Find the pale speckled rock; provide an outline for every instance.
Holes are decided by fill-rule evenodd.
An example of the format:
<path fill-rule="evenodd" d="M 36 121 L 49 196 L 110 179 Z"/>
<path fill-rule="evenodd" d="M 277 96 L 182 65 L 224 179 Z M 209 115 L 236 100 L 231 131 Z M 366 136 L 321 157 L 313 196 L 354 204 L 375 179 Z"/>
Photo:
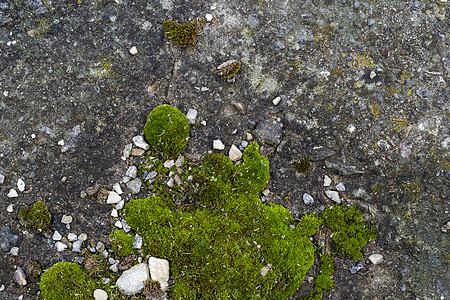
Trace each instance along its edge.
<path fill-rule="evenodd" d="M 113 186 L 114 191 L 119 195 L 121 195 L 123 192 L 119 183 L 115 183 Z"/>
<path fill-rule="evenodd" d="M 127 183 L 127 187 L 131 192 L 132 194 L 136 194 L 140 192 L 140 189 L 142 184 L 140 179 L 139 178 L 135 178 Z"/>
<path fill-rule="evenodd" d="M 336 185 L 336 187 L 337 191 L 344 192 L 346 190 L 345 186 L 341 181 L 340 183 Z"/>
<path fill-rule="evenodd" d="M 67 245 L 63 243 L 58 241 L 58 242 L 55 243 L 56 248 L 58 252 L 61 252 L 65 250 L 65 248 L 66 250 L 68 246 Z"/>
<path fill-rule="evenodd" d="M 173 167 L 175 163 L 173 160 L 166 160 L 164 163 L 164 167 L 169 169 Z"/>
<path fill-rule="evenodd" d="M 108 204 L 115 204 L 117 203 L 121 200 L 121 196 L 117 193 L 113 191 L 110 191 L 106 202 Z"/>
<path fill-rule="evenodd" d="M 7 197 L 12 198 L 18 197 L 18 194 L 16 190 L 14 189 L 10 189 L 10 190 L 7 195 Z"/>
<path fill-rule="evenodd" d="M 333 201 L 339 204 L 340 202 L 341 204 L 342 200 L 340 197 L 338 192 L 336 191 L 332 191 L 326 190 L 328 191 L 325 191 L 326 196 Z"/>
<path fill-rule="evenodd" d="M 0 184 L 3 184 L 4 182 L 5 176 L 2 174 L 0 174 Z"/>
<path fill-rule="evenodd" d="M 16 283 L 22 286 L 28 285 L 27 284 L 25 272 L 21 269 L 23 268 L 17 267 L 16 271 L 14 272 L 13 279 Z"/>
<path fill-rule="evenodd" d="M 189 109 L 186 115 L 186 120 L 187 118 L 188 123 L 192 125 L 195 124 L 198 112 L 196 111 L 198 110 L 193 109 Z"/>
<path fill-rule="evenodd" d="M 131 178 L 136 178 L 137 174 L 137 167 L 135 166 L 130 166 L 127 170 L 125 175 Z"/>
<path fill-rule="evenodd" d="M 217 140 L 213 140 L 213 149 L 220 150 L 224 150 L 225 148 L 225 147 L 221 140 L 215 139 Z"/>
<path fill-rule="evenodd" d="M 311 195 L 307 193 L 304 193 L 303 196 L 303 200 L 306 205 L 308 205 L 314 203 L 314 201 Z"/>
<path fill-rule="evenodd" d="M 100 289 L 97 289 L 95 290 L 93 295 L 95 300 L 106 300 L 108 299 L 108 295 L 104 290 Z"/>
<path fill-rule="evenodd" d="M 73 221 L 73 217 L 69 215 L 63 215 L 61 219 L 61 223 L 64 224 L 69 224 Z"/>
<path fill-rule="evenodd" d="M 148 262 L 149 270 L 150 268 L 151 279 L 154 281 L 158 281 L 160 284 L 162 290 L 164 291 L 167 290 L 170 271 L 169 262 L 165 259 L 158 258 L 154 257 L 150 257 Z"/>
<path fill-rule="evenodd" d="M 376 265 L 382 262 L 383 260 L 383 255 L 379 254 L 373 254 L 369 256 L 369 260 L 375 265 Z"/>
<path fill-rule="evenodd" d="M 57 231 L 55 231 L 52 237 L 53 240 L 56 241 L 60 241 L 62 239 L 62 235 Z"/>
<path fill-rule="evenodd" d="M 330 186 L 332 181 L 331 180 L 329 176 L 325 175 L 324 178 L 324 187 L 326 187 Z"/>
<path fill-rule="evenodd" d="M 232 161 L 236 161 L 242 158 L 242 152 L 234 145 L 232 145 L 229 151 L 229 157 Z"/>
<path fill-rule="evenodd" d="M 17 186 L 19 191 L 22 192 L 25 190 L 25 183 L 22 178 L 19 178 L 17 182 Z"/>
<path fill-rule="evenodd" d="M 149 273 L 147 265 L 144 263 L 136 265 L 125 271 L 123 273 L 119 278 L 116 283 L 120 291 L 126 295 L 133 295 L 140 292 L 144 289 L 145 283 L 149 279 Z"/>
<path fill-rule="evenodd" d="M 133 138 L 133 143 L 138 147 L 144 150 L 148 150 L 150 147 L 148 143 L 146 142 L 145 141 L 143 136 L 139 135 L 134 137 Z M 130 151 L 131 153 L 131 148 Z"/>

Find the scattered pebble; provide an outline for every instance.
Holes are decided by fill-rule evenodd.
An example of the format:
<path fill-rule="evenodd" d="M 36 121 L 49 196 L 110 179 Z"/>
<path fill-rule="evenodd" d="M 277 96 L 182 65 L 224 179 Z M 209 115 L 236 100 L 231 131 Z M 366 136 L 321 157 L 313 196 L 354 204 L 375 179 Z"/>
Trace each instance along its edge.
<path fill-rule="evenodd" d="M 114 224 L 114 226 L 120 229 L 122 228 L 122 222 L 118 220 L 118 222 L 117 220 Z"/>
<path fill-rule="evenodd" d="M 331 180 L 329 176 L 325 175 L 324 178 L 324 187 L 326 187 L 330 186 L 332 181 Z"/>
<path fill-rule="evenodd" d="M 186 120 L 187 118 L 188 123 L 192 125 L 195 124 L 198 113 L 197 110 L 193 109 L 189 109 L 186 115 Z"/>
<path fill-rule="evenodd" d="M 72 245 L 72 251 L 75 252 L 81 252 L 81 247 L 83 242 L 79 240 L 75 241 Z"/>
<path fill-rule="evenodd" d="M 131 178 L 136 178 L 137 174 L 137 167 L 135 166 L 131 166 L 127 169 L 126 173 L 126 177 L 127 176 Z"/>
<path fill-rule="evenodd" d="M 166 183 L 168 187 L 172 188 L 174 184 L 174 178 L 170 178 Z"/>
<path fill-rule="evenodd" d="M 117 203 L 115 207 L 116 210 L 121 210 L 124 206 L 125 202 L 123 199 Z"/>
<path fill-rule="evenodd" d="M 449 221 L 441 227 L 441 231 L 445 233 L 449 231 L 450 231 L 450 221 Z"/>
<path fill-rule="evenodd" d="M 136 55 L 138 52 L 137 47 L 136 46 L 132 46 L 129 51 L 131 53 L 129 54 Z"/>
<path fill-rule="evenodd" d="M 185 160 L 184 156 L 180 155 L 175 162 L 175 166 L 178 167 L 182 167 L 182 164 L 183 166 Z"/>
<path fill-rule="evenodd" d="M 122 293 L 126 295 L 133 295 L 140 292 L 144 289 L 145 284 L 149 279 L 149 271 L 147 266 L 144 262 L 140 264 L 136 265 L 125 271 L 122 274 L 119 278 L 116 283 L 117 286 Z M 162 284 L 160 288 L 163 288 Z M 155 279 L 152 277 L 153 281 Z"/>
<path fill-rule="evenodd" d="M 224 150 L 225 148 L 225 147 L 221 140 L 217 139 L 215 140 L 213 140 L 213 149 L 220 150 Z"/>
<path fill-rule="evenodd" d="M 63 250 L 67 249 L 68 246 L 65 244 L 59 241 L 58 240 L 55 244 L 57 251 L 60 252 L 65 251 Z"/>
<path fill-rule="evenodd" d="M 105 250 L 105 246 L 104 243 L 100 242 L 98 242 L 95 249 L 99 252 L 101 253 L 102 252 Z"/>
<path fill-rule="evenodd" d="M 77 235 L 73 233 L 69 233 L 67 239 L 70 241 L 76 241 L 78 239 Z"/>
<path fill-rule="evenodd" d="M 332 191 L 329 190 L 325 191 L 326 196 L 333 201 L 339 204 L 340 202 L 341 204 L 342 200 L 340 197 L 338 192 L 336 191 Z"/>
<path fill-rule="evenodd" d="M 19 252 L 19 247 L 12 247 L 10 250 L 10 254 L 13 256 L 18 256 Z"/>
<path fill-rule="evenodd" d="M 20 177 L 17 182 L 17 186 L 19 191 L 22 192 L 25 190 L 25 183 Z"/>
<path fill-rule="evenodd" d="M 206 13 L 205 18 L 207 22 L 211 22 L 213 19 L 213 18 L 212 14 L 207 14 Z"/>
<path fill-rule="evenodd" d="M 5 176 L 2 174 L 0 174 L 0 184 L 3 184 L 4 182 Z"/>
<path fill-rule="evenodd" d="M 128 145 L 125 145 L 123 152 L 123 156 L 125 159 L 129 157 L 131 153 L 132 147 L 134 145 L 130 144 L 126 144 Z"/>
<path fill-rule="evenodd" d="M 63 146 L 65 145 L 65 141 L 63 140 L 59 140 L 57 143 L 58 145 Z"/>
<path fill-rule="evenodd" d="M 141 249 L 143 242 L 143 241 L 142 237 L 138 234 L 136 234 L 134 240 L 132 248 L 135 249 Z"/>
<path fill-rule="evenodd" d="M 152 179 L 153 179 L 159 174 L 155 171 L 150 171 L 152 172 L 149 172 L 145 178 L 146 181 L 152 181 Z"/>
<path fill-rule="evenodd" d="M 374 79 L 377 75 L 375 71 L 371 70 L 373 71 L 371 71 L 369 77 L 370 75 L 370 79 Z"/>
<path fill-rule="evenodd" d="M 202 120 L 204 121 L 201 121 L 201 125 L 204 126 L 206 126 L 207 125 L 206 121 Z"/>
<path fill-rule="evenodd" d="M 118 263 L 115 263 L 108 268 L 113 272 L 118 272 Z"/>
<path fill-rule="evenodd" d="M 343 192 L 347 189 L 345 189 L 345 185 L 341 182 L 337 185 L 336 186 L 337 191 Z"/>
<path fill-rule="evenodd" d="M 273 266 L 270 263 L 268 264 L 262 268 L 261 268 L 260 272 L 261 276 L 264 276 L 262 277 L 266 276 L 266 275 L 271 268 Z"/>
<path fill-rule="evenodd" d="M 314 201 L 311 195 L 307 193 L 304 193 L 303 196 L 303 200 L 306 205 L 308 205 L 314 203 Z"/>
<path fill-rule="evenodd" d="M 383 256 L 380 254 L 373 254 L 369 256 L 369 260 L 375 265 L 381 263 L 383 260 Z"/>
<path fill-rule="evenodd" d="M 111 280 L 110 278 L 102 278 L 102 282 L 101 280 L 102 284 L 104 284 L 105 285 L 109 283 Z"/>
<path fill-rule="evenodd" d="M 106 203 L 109 204 L 114 204 L 118 203 L 121 199 L 121 197 L 117 192 L 111 191 L 110 190 Z"/>
<path fill-rule="evenodd" d="M 230 149 L 229 152 L 229 157 L 232 161 L 236 161 L 242 158 L 242 152 L 233 144 Z"/>
<path fill-rule="evenodd" d="M 93 295 L 95 300 L 106 300 L 108 299 L 108 295 L 104 290 L 100 289 L 97 289 L 95 290 Z M 131 50 L 130 51 L 131 53 Z"/>
<path fill-rule="evenodd" d="M 176 174 L 173 179 L 174 179 L 175 183 L 179 186 L 181 186 L 183 183 L 181 179 L 178 174 Z"/>
<path fill-rule="evenodd" d="M 5 286 L 2 284 L 0 287 L 0 292 L 4 290 L 5 290 Z"/>
<path fill-rule="evenodd" d="M 57 231 L 55 231 L 52 237 L 53 240 L 56 241 L 60 241 L 62 239 L 62 235 Z"/>
<path fill-rule="evenodd" d="M 14 210 L 14 204 L 9 204 L 7 207 L 7 212 L 12 213 Z"/>
<path fill-rule="evenodd" d="M 27 284 L 25 272 L 19 267 L 17 267 L 15 273 L 14 271 L 13 279 L 16 283 L 22 286 L 25 286 Z"/>
<path fill-rule="evenodd" d="M 352 124 L 351 124 L 349 125 L 348 125 L 346 129 L 347 129 L 347 131 L 351 133 L 355 131 L 356 127 Z"/>
<path fill-rule="evenodd" d="M 139 178 L 135 178 L 127 183 L 127 187 L 131 192 L 132 194 L 136 194 L 140 192 L 140 189 L 142 184 L 140 179 Z"/>
<path fill-rule="evenodd" d="M 113 208 L 110 214 L 111 217 L 116 218 L 118 217 L 118 211 L 114 208 Z"/>
<path fill-rule="evenodd" d="M 173 160 L 166 160 L 164 163 L 164 167 L 169 169 L 173 167 L 175 163 L 174 162 Z"/>
<path fill-rule="evenodd" d="M 274 99 L 272 101 L 275 106 L 279 104 L 281 100 L 281 97 L 279 96 Z"/>
<path fill-rule="evenodd" d="M 18 194 L 16 190 L 14 189 L 10 189 L 10 190 L 7 195 L 7 197 L 12 198 L 18 197 Z"/>
<path fill-rule="evenodd" d="M 119 183 L 115 183 L 113 186 L 114 191 L 119 195 L 121 195 L 123 192 Z"/>
<path fill-rule="evenodd" d="M 63 215 L 61 219 L 61 223 L 64 224 L 69 224 L 73 221 L 73 217 L 70 215 Z"/>
<path fill-rule="evenodd" d="M 150 269 L 151 279 L 154 281 L 158 281 L 160 284 L 161 289 L 164 291 L 167 289 L 168 285 L 170 266 L 169 268 L 169 263 L 166 259 L 162 259 L 154 257 L 150 257 L 148 263 L 149 271 Z"/>
<path fill-rule="evenodd" d="M 143 149 L 133 148 L 131 151 L 131 155 L 134 156 L 138 156 L 138 157 L 142 156 L 145 152 Z"/>
<path fill-rule="evenodd" d="M 148 150 L 150 148 L 149 144 L 145 141 L 143 136 L 139 135 L 132 138 L 133 142 L 137 147 L 138 147 L 144 150 Z M 131 149 L 130 147 L 130 151 L 131 153 Z"/>
<path fill-rule="evenodd" d="M 82 241 L 86 241 L 87 239 L 87 234 L 86 233 L 82 233 L 78 236 L 78 240 Z"/>
<path fill-rule="evenodd" d="M 353 274 L 357 273 L 360 269 L 364 269 L 362 268 L 364 267 L 362 262 L 360 260 L 357 265 L 353 266 L 350 267 L 350 271 L 352 275 Z"/>

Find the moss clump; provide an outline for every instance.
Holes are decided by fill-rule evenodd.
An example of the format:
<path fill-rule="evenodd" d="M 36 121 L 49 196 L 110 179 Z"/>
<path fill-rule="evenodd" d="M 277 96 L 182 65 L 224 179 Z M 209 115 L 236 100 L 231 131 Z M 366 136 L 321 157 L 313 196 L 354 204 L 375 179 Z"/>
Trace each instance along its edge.
<path fill-rule="evenodd" d="M 294 163 L 294 168 L 297 172 L 302 173 L 307 173 L 310 171 L 311 167 L 310 158 L 308 157 L 303 157 L 298 161 Z"/>
<path fill-rule="evenodd" d="M 124 257 L 129 255 L 134 252 L 133 251 L 132 247 L 133 245 L 134 239 L 133 235 L 125 233 L 123 230 L 115 230 L 110 234 L 110 238 L 111 246 L 114 252 L 118 255 Z"/>
<path fill-rule="evenodd" d="M 320 261 L 319 274 L 316 278 L 314 282 L 315 289 L 319 288 L 323 290 L 327 290 L 329 291 L 333 289 L 334 285 L 334 283 L 331 278 L 334 272 L 335 262 L 334 258 L 331 255 L 327 254 L 322 254 L 320 258 Z"/>
<path fill-rule="evenodd" d="M 46 205 L 44 201 L 39 201 L 34 204 L 32 208 L 25 206 L 21 208 L 19 212 L 18 217 L 26 226 L 34 227 L 36 229 L 40 231 L 49 231 L 51 227 L 51 216 Z"/>
<path fill-rule="evenodd" d="M 315 214 L 310 214 L 303 216 L 297 225 L 297 226 L 302 233 L 306 236 L 311 236 L 315 234 L 318 230 L 320 226 L 323 222 L 321 218 L 320 218 L 314 213 Z"/>
<path fill-rule="evenodd" d="M 50 300 L 92 299 L 92 294 L 96 287 L 96 283 L 91 279 L 88 276 L 78 264 L 66 262 L 59 262 L 47 270 L 42 274 L 40 283 L 41 295 L 43 299 Z"/>
<path fill-rule="evenodd" d="M 355 260 L 363 258 L 361 248 L 376 239 L 376 228 L 370 224 L 366 224 L 362 219 L 362 213 L 353 207 L 344 208 L 343 205 L 335 205 L 337 206 L 327 208 L 322 214 L 322 218 L 325 226 L 333 230 L 333 241 L 338 252 L 342 254 L 346 255 Z"/>
<path fill-rule="evenodd" d="M 190 127 L 184 114 L 176 108 L 169 105 L 162 105 L 153 109 L 150 113 L 144 128 L 144 134 L 145 138 L 155 150 L 163 153 L 169 157 L 173 157 L 185 150 L 187 141 L 189 135 Z"/>
<path fill-rule="evenodd" d="M 171 20 L 165 21 L 163 23 L 163 29 L 164 33 L 171 42 L 174 42 L 181 46 L 191 47 L 195 45 L 197 41 L 197 37 L 202 33 L 202 29 L 206 21 L 202 18 L 197 18 L 197 19 L 180 24 L 175 21 Z"/>
<path fill-rule="evenodd" d="M 168 292 L 170 298 L 175 299 L 285 299 L 293 294 L 300 286 L 307 271 L 314 261 L 314 247 L 308 237 L 298 228 L 290 226 L 292 219 L 290 212 L 281 206 L 272 204 L 262 204 L 258 194 L 265 186 L 269 177 L 269 163 L 259 152 L 258 144 L 253 144 L 244 151 L 244 162 L 236 168 L 229 158 L 221 154 L 208 154 L 194 171 L 194 184 L 196 188 L 181 205 L 176 205 L 172 200 L 157 196 L 132 200 L 124 206 L 124 216 L 128 224 L 143 237 L 143 253 L 168 259 L 171 264 L 171 275 L 177 278 Z M 263 276 L 260 271 L 264 268 L 268 271 Z"/>

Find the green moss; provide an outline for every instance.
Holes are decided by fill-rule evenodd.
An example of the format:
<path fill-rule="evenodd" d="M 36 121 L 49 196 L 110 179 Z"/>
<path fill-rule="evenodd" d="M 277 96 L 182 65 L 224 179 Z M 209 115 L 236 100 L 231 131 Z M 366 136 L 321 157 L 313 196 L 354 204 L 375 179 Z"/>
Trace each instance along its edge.
<path fill-rule="evenodd" d="M 318 230 L 320 226 L 323 222 L 321 218 L 319 218 L 315 213 L 313 214 L 308 214 L 302 217 L 300 221 L 297 226 L 299 230 L 300 231 L 306 236 L 311 236 L 315 234 Z"/>
<path fill-rule="evenodd" d="M 36 229 L 40 231 L 49 231 L 51 226 L 51 216 L 46 205 L 44 201 L 39 201 L 34 204 L 32 208 L 25 206 L 21 208 L 19 212 L 18 217 L 26 226 L 34 227 Z"/>
<path fill-rule="evenodd" d="M 302 173 L 307 173 L 310 171 L 311 167 L 310 158 L 308 157 L 303 157 L 298 161 L 294 163 L 294 168 L 297 172 Z"/>
<path fill-rule="evenodd" d="M 163 30 L 165 34 L 169 40 L 176 43 L 181 46 L 194 46 L 197 41 L 197 37 L 202 33 L 202 29 L 206 21 L 202 18 L 198 18 L 191 21 L 187 21 L 182 24 L 177 23 L 176 21 L 170 20 L 163 22 Z"/>
<path fill-rule="evenodd" d="M 47 270 L 42 274 L 40 283 L 41 295 L 43 299 L 50 300 L 88 299 L 92 299 L 93 292 L 96 287 L 96 283 L 91 279 L 88 276 L 78 264 L 66 262 L 59 262 Z"/>
<path fill-rule="evenodd" d="M 317 287 L 315 287 L 313 291 L 307 296 L 302 299 L 305 300 L 321 300 L 323 296 L 323 292 L 321 288 Z"/>
<path fill-rule="evenodd" d="M 320 257 L 320 261 L 319 274 L 315 279 L 314 284 L 315 288 L 319 288 L 323 290 L 327 290 L 329 291 L 333 289 L 334 285 L 334 283 L 331 278 L 334 272 L 335 262 L 334 257 L 328 254 L 322 254 Z"/>
<path fill-rule="evenodd" d="M 345 208 L 341 205 L 327 208 L 322 214 L 322 217 L 324 221 L 324 225 L 333 230 L 333 241 L 339 253 L 346 255 L 355 260 L 360 259 L 364 256 L 361 251 L 361 248 L 370 242 L 376 240 L 376 229 L 373 225 L 365 223 L 362 219 L 362 213 L 357 210 L 353 207 Z"/>
<path fill-rule="evenodd" d="M 149 115 L 144 128 L 144 134 L 145 138 L 155 150 L 161 152 L 166 156 L 173 157 L 185 150 L 187 141 L 189 135 L 190 127 L 184 114 L 174 107 L 167 105 L 161 105 L 152 110 Z"/>
<path fill-rule="evenodd" d="M 134 240 L 134 236 L 130 234 L 125 233 L 123 230 L 115 230 L 110 234 L 110 238 L 111 246 L 114 252 L 118 255 L 123 257 L 129 255 L 134 252 L 133 251 L 132 247 Z"/>
<path fill-rule="evenodd" d="M 185 201 L 185 205 L 177 205 L 170 199 L 155 196 L 143 199 L 135 199 L 126 204 L 123 211 L 127 223 L 143 237 L 143 253 L 170 260 L 172 276 L 176 277 L 169 292 L 169 297 L 175 299 L 285 299 L 290 296 L 299 288 L 308 269 L 313 264 L 314 248 L 308 237 L 297 228 L 290 226 L 292 219 L 290 212 L 281 206 L 272 204 L 261 204 L 259 193 L 265 186 L 269 177 L 269 162 L 260 154 L 258 144 L 253 144 L 244 151 L 244 162 L 236 168 L 227 157 L 221 154 L 208 154 L 193 171 L 195 189 Z M 269 268 L 265 276 L 261 275 L 261 268 Z"/>

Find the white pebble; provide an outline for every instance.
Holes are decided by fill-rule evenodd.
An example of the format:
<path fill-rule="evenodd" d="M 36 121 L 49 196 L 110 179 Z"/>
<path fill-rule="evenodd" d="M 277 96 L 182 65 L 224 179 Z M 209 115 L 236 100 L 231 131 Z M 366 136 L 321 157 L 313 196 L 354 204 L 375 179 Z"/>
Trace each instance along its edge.
<path fill-rule="evenodd" d="M 55 231 L 52 237 L 53 240 L 56 241 L 60 241 L 62 239 L 62 235 L 57 231 Z"/>
<path fill-rule="evenodd" d="M 128 144 L 126 145 L 125 146 L 123 152 L 123 156 L 124 158 L 128 158 L 130 156 L 133 145 L 132 144 Z"/>
<path fill-rule="evenodd" d="M 56 248 L 58 252 L 61 252 L 65 250 L 65 248 L 66 250 L 68 246 L 67 245 L 63 243 L 58 241 L 58 242 L 55 243 Z"/>
<path fill-rule="evenodd" d="M 351 133 L 355 131 L 356 127 L 352 124 L 351 124 L 349 125 L 348 125 L 346 129 Z"/>
<path fill-rule="evenodd" d="M 232 161 L 236 161 L 242 158 L 242 152 L 234 145 L 232 145 L 229 152 L 229 157 Z"/>
<path fill-rule="evenodd" d="M 332 181 L 331 182 L 330 176 L 329 178 L 326 174 L 324 177 L 324 187 L 326 187 L 330 186 Z"/>
<path fill-rule="evenodd" d="M 63 146 L 65 145 L 65 141 L 63 140 L 59 140 L 57 143 L 58 145 Z"/>
<path fill-rule="evenodd" d="M 172 188 L 174 184 L 174 178 L 170 178 L 167 182 L 167 184 L 166 182 L 167 186 Z"/>
<path fill-rule="evenodd" d="M 137 174 L 137 167 L 135 166 L 131 166 L 127 169 L 126 173 L 126 177 L 127 176 L 131 178 L 136 178 Z"/>
<path fill-rule="evenodd" d="M 336 186 L 337 191 L 344 192 L 346 190 L 345 185 L 341 182 L 337 185 Z"/>
<path fill-rule="evenodd" d="M 145 141 L 143 136 L 139 135 L 134 137 L 133 136 L 133 141 L 136 146 L 144 150 L 148 150 L 150 147 L 148 143 L 146 142 Z M 131 148 L 130 151 L 131 153 Z"/>
<path fill-rule="evenodd" d="M 106 300 L 108 299 L 108 295 L 104 290 L 100 289 L 96 289 L 94 292 L 94 296 L 93 294 L 95 300 Z"/>
<path fill-rule="evenodd" d="M 86 233 L 82 233 L 78 236 L 78 240 L 82 241 L 86 241 L 87 239 L 87 234 Z"/>
<path fill-rule="evenodd" d="M 377 74 L 376 73 L 376 72 L 372 70 L 370 73 L 370 79 L 371 79 L 375 78 Z"/>
<path fill-rule="evenodd" d="M 137 46 L 132 46 L 129 51 L 131 53 L 129 54 L 135 55 L 139 52 L 138 51 L 136 47 Z"/>
<path fill-rule="evenodd" d="M 314 203 L 314 201 L 311 195 L 307 193 L 304 193 L 303 196 L 303 200 L 306 205 L 308 205 Z"/>
<path fill-rule="evenodd" d="M 12 247 L 10 250 L 10 254 L 13 256 L 18 256 L 19 252 L 19 247 Z"/>
<path fill-rule="evenodd" d="M 12 213 L 14 210 L 14 204 L 9 204 L 7 207 L 7 212 Z"/>
<path fill-rule="evenodd" d="M 207 14 L 206 13 L 205 18 L 207 22 L 211 22 L 213 18 L 212 14 Z"/>
<path fill-rule="evenodd" d="M 193 109 L 189 109 L 186 115 L 186 118 L 189 124 L 195 124 L 198 113 L 197 110 Z"/>
<path fill-rule="evenodd" d="M 200 91 L 201 90 L 203 92 L 209 91 L 209 88 L 207 87 L 201 87 Z"/>
<path fill-rule="evenodd" d="M 77 236 L 77 235 L 73 233 L 69 233 L 67 239 L 70 241 L 76 241 L 78 237 Z"/>
<path fill-rule="evenodd" d="M 114 204 L 118 203 L 121 199 L 121 196 L 117 193 L 113 191 L 110 191 L 108 196 L 107 201 L 106 203 L 109 204 Z"/>
<path fill-rule="evenodd" d="M 218 140 L 213 140 L 213 149 L 222 150 L 226 149 L 225 148 L 225 147 L 221 140 L 217 139 Z"/>
<path fill-rule="evenodd" d="M 121 195 L 123 192 L 119 183 L 115 183 L 113 186 L 114 191 L 119 195 Z"/>
<path fill-rule="evenodd" d="M 166 160 L 164 163 L 164 167 L 167 168 L 172 168 L 174 166 L 175 162 L 172 160 Z"/>
<path fill-rule="evenodd" d="M 272 101 L 275 106 L 279 104 L 281 100 L 281 97 L 279 96 L 274 99 Z"/>
<path fill-rule="evenodd" d="M 373 254 L 369 256 L 369 260 L 375 265 L 381 263 L 383 260 L 383 255 L 379 254 Z"/>
<path fill-rule="evenodd" d="M 10 190 L 7 195 L 7 197 L 12 198 L 18 197 L 18 194 L 16 190 L 14 189 L 10 189 Z"/>
<path fill-rule="evenodd" d="M 201 125 L 204 126 L 206 126 L 207 125 L 206 121 L 202 120 L 204 121 L 201 121 Z"/>
<path fill-rule="evenodd" d="M 61 223 L 66 224 L 70 224 L 73 220 L 72 216 L 68 215 L 63 215 L 61 219 Z"/>
<path fill-rule="evenodd" d="M 325 191 L 326 196 L 333 201 L 339 204 L 340 202 L 341 204 L 342 200 L 340 197 L 338 192 L 336 191 L 332 191 L 326 190 L 328 191 Z"/>
<path fill-rule="evenodd" d="M 110 215 L 111 217 L 116 218 L 118 217 L 118 211 L 114 208 L 113 208 Z"/>
<path fill-rule="evenodd" d="M 24 183 L 23 179 L 19 178 L 17 182 L 17 186 L 19 191 L 22 192 L 25 190 L 25 181 Z"/>
<path fill-rule="evenodd" d="M 72 251 L 75 252 L 81 252 L 82 241 L 79 240 L 75 241 L 72 245 Z"/>
<path fill-rule="evenodd" d="M 121 199 L 123 200 L 121 200 L 116 204 L 115 209 L 117 210 L 121 210 L 124 206 L 125 200 Z"/>
<path fill-rule="evenodd" d="M 5 176 L 2 174 L 0 174 L 0 184 L 3 184 L 4 182 Z"/>
<path fill-rule="evenodd" d="M 118 220 L 118 221 L 115 222 L 114 226 L 120 229 L 122 228 L 122 222 Z"/>

